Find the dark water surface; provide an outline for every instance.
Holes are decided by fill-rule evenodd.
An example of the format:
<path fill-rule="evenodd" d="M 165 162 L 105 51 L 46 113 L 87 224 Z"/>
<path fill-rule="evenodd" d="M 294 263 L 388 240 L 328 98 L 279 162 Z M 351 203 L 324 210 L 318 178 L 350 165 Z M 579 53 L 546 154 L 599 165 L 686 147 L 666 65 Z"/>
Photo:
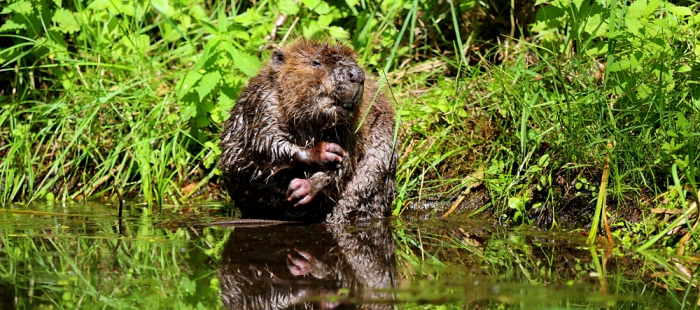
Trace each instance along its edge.
<path fill-rule="evenodd" d="M 155 215 L 142 206 L 129 206 L 120 221 L 114 206 L 95 204 L 6 205 L 0 209 L 0 309 L 51 308 L 185 309 L 189 308 L 272 309 L 496 309 L 504 308 L 539 309 L 589 308 L 648 309 L 694 308 L 698 301 L 698 288 L 691 285 L 697 259 L 647 253 L 635 254 L 619 246 L 607 250 L 586 248 L 582 234 L 501 228 L 491 223 L 460 219 L 421 221 L 394 218 L 387 221 L 362 223 L 346 227 L 322 225 L 287 225 L 244 227 L 220 227 L 205 224 L 214 220 L 211 207 L 171 207 Z"/>

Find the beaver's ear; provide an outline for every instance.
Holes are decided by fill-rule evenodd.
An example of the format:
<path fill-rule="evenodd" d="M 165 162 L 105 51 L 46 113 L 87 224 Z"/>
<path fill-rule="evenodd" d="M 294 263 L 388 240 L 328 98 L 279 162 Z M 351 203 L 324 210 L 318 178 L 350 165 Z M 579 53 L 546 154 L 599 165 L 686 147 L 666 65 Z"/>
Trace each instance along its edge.
<path fill-rule="evenodd" d="M 272 55 L 271 60 L 272 65 L 275 67 L 280 66 L 283 64 L 284 64 L 285 59 L 285 55 L 283 51 L 281 50 L 275 50 Z"/>

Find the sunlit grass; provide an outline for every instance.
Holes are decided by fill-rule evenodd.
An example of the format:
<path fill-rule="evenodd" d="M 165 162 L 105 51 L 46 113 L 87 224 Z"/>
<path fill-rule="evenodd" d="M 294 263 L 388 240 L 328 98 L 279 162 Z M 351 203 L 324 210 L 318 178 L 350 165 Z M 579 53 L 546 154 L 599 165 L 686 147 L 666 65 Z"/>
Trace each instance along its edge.
<path fill-rule="evenodd" d="M 571 218 L 582 219 L 575 224 L 590 229 L 592 243 L 601 230 L 598 221 L 604 209 L 621 241 L 644 248 L 667 245 L 681 252 L 698 249 L 695 215 L 697 211 L 698 111 L 697 32 L 696 7 L 640 2 L 588 2 L 575 9 L 569 2 L 543 3 L 520 12 L 513 12 L 510 1 L 481 2 L 397 1 L 319 4 L 316 8 L 292 1 L 263 1 L 248 3 L 196 1 L 125 5 L 121 8 L 69 1 L 61 8 L 48 4 L 53 15 L 44 17 L 32 3 L 20 10 L 17 1 L 8 1 L 7 19 L 22 25 L 0 34 L 9 47 L 0 50 L 0 156 L 0 203 L 134 198 L 155 205 L 184 203 L 198 199 L 225 199 L 225 192 L 217 186 L 218 132 L 239 91 L 276 44 L 302 36 L 345 42 L 357 50 L 360 63 L 384 82 L 386 95 L 396 101 L 399 154 L 395 214 L 401 214 L 410 205 L 425 201 L 459 202 L 476 187 L 487 190 L 490 200 L 486 206 L 468 210 L 474 217 L 487 211 L 507 225 L 535 224 L 548 229 L 570 226 Z M 496 12 L 511 21 L 506 30 L 488 32 Z M 636 22 L 644 22 L 646 32 L 637 32 Z M 522 12 L 530 25 L 514 19 Z M 671 231 L 679 238 L 663 238 Z"/>

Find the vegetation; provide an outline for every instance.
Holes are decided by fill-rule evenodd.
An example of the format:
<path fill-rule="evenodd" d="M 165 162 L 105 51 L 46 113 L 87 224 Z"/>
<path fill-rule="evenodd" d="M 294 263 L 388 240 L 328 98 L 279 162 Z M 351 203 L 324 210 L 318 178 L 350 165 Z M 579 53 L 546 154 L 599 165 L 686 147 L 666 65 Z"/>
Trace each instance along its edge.
<path fill-rule="evenodd" d="M 0 309 L 75 309 L 79 308 L 104 309 L 162 309 L 209 309 L 220 307 L 219 284 L 217 277 L 218 264 L 231 231 L 209 227 L 204 229 L 170 228 L 154 225 L 154 217 L 136 207 L 125 212 L 124 220 L 100 215 L 110 212 L 103 204 L 81 205 L 50 204 L 35 204 L 30 208 L 16 205 L 11 209 L 0 209 L 0 218 L 4 231 L 0 236 Z"/>
<path fill-rule="evenodd" d="M 698 158 L 700 137 L 698 72 L 700 20 L 695 2 L 640 1 L 527 1 L 516 4 L 512 1 L 366 1 L 274 0 L 232 2 L 192 0 L 122 1 L 0 0 L 0 157 L 0 201 L 116 199 L 121 195 L 156 204 L 225 199 L 217 183 L 218 132 L 244 83 L 259 68 L 274 46 L 301 37 L 345 42 L 355 48 L 363 65 L 387 82 L 385 90 L 395 100 L 400 119 L 398 140 L 402 143 L 395 214 L 428 201 L 449 201 L 474 216 L 488 211 L 505 223 L 537 225 L 544 228 L 590 227 L 590 243 L 604 225 L 625 245 L 642 249 L 659 244 L 681 252 L 697 252 Z M 478 194 L 489 196 L 486 205 L 467 203 Z M 447 210 L 437 204 L 434 211 L 441 214 Z"/>

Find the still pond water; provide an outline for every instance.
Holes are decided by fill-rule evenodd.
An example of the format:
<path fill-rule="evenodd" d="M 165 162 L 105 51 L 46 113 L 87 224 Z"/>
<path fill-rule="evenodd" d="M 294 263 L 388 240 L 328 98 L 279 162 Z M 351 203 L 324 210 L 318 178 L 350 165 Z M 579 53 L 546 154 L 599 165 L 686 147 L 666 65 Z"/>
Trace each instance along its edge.
<path fill-rule="evenodd" d="M 73 309 L 77 308 L 142 309 L 432 309 L 566 309 L 570 308 L 653 309 L 694 308 L 698 302 L 698 289 L 692 276 L 698 259 L 663 256 L 655 252 L 636 254 L 620 246 L 607 250 L 586 247 L 581 232 L 559 232 L 506 228 L 490 223 L 457 218 L 446 220 L 422 220 L 399 218 L 344 227 L 323 225 L 213 226 L 208 223 L 225 213 L 216 206 L 170 207 L 154 215 L 141 205 L 127 205 L 121 221 L 113 205 L 46 204 L 20 205 L 0 206 L 0 309 Z"/>

